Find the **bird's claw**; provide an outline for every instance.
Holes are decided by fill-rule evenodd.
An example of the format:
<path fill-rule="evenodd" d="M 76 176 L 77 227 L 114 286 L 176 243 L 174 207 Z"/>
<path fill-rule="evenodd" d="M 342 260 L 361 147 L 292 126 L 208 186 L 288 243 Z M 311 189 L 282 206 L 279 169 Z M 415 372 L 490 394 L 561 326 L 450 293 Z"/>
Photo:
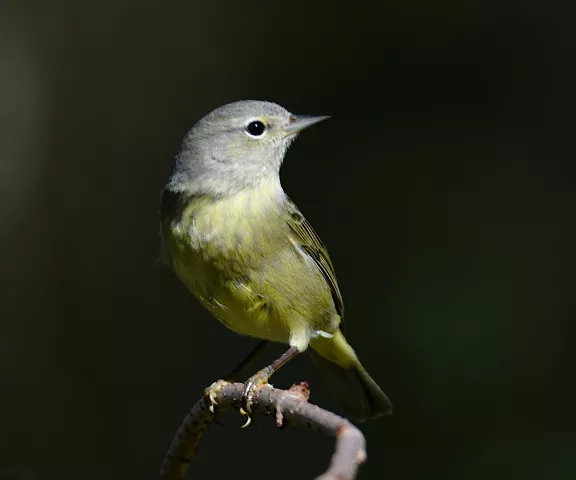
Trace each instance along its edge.
<path fill-rule="evenodd" d="M 252 405 L 255 391 L 264 385 L 268 384 L 268 380 L 272 372 L 270 368 L 266 367 L 258 372 L 247 380 L 245 384 L 246 386 L 243 395 L 243 405 L 239 412 L 243 415 L 247 415 L 247 422 L 240 428 L 245 428 L 251 424 Z"/>
<path fill-rule="evenodd" d="M 243 415 L 247 415 L 247 419 L 245 423 L 241 426 L 241 428 L 245 428 L 249 426 L 252 422 L 252 420 L 250 414 L 247 412 L 241 407 L 239 410 L 240 414 Z"/>
<path fill-rule="evenodd" d="M 252 403 L 254 392 L 255 386 L 251 379 L 246 382 L 246 386 L 242 397 L 244 405 L 241 410 L 245 412 L 243 413 L 249 415 L 252 413 Z"/>
<path fill-rule="evenodd" d="M 253 377 L 246 382 L 246 387 L 243 393 L 242 399 L 244 405 L 239 410 L 240 414 L 247 417 L 246 422 L 240 428 L 245 428 L 249 426 L 252 422 L 251 416 L 252 410 L 251 406 L 253 397 L 253 393 L 255 386 L 253 382 L 251 381 Z"/>
<path fill-rule="evenodd" d="M 209 407 L 210 412 L 214 413 L 215 409 L 214 407 L 218 405 L 216 397 L 219 393 L 225 386 L 230 384 L 230 382 L 223 380 L 217 380 L 205 389 L 205 395 L 209 402 Z"/>

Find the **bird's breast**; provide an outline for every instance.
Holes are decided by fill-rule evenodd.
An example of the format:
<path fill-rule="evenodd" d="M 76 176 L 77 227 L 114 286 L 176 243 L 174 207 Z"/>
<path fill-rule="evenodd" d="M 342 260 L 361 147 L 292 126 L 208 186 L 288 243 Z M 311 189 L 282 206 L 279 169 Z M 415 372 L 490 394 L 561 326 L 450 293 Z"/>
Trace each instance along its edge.
<path fill-rule="evenodd" d="M 282 206 L 281 199 L 276 198 L 267 188 L 251 191 L 241 192 L 229 198 L 217 200 L 198 200 L 196 205 L 192 204 L 182 225 L 183 229 L 182 233 L 187 239 L 191 248 L 199 254 L 205 261 L 217 261 L 221 258 L 233 263 L 244 260 L 248 261 L 250 256 L 261 256 L 278 246 L 278 241 L 283 237 Z"/>

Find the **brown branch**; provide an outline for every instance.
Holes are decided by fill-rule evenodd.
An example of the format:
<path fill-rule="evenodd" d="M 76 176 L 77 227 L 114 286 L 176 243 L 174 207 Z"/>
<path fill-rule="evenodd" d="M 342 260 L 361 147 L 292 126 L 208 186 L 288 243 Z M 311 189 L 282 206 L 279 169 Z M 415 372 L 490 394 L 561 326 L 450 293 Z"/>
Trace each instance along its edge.
<path fill-rule="evenodd" d="M 328 470 L 316 480 L 350 480 L 355 478 L 358 467 L 366 458 L 364 437 L 358 428 L 342 417 L 308 402 L 309 392 L 307 383 L 292 386 L 288 391 L 274 388 L 268 385 L 259 388 L 254 394 L 252 406 L 252 414 L 275 415 L 277 424 L 280 427 L 290 424 L 301 424 L 336 438 L 336 447 Z M 180 480 L 184 478 L 190 462 L 195 454 L 199 443 L 214 417 L 209 408 L 210 400 L 204 397 L 197 402 L 186 416 L 175 437 L 162 465 L 160 480 Z M 241 409 L 245 385 L 240 383 L 225 383 L 215 397 L 218 409 L 231 408 Z"/>

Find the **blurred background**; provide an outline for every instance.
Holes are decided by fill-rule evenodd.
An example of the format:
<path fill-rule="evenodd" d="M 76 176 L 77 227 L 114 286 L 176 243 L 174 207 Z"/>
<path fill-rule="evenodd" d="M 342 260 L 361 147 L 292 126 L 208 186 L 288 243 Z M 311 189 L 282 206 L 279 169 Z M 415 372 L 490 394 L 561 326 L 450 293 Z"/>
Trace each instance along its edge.
<path fill-rule="evenodd" d="M 0 292 L 0 480 L 154 479 L 181 419 L 206 386 L 232 368 L 257 342 L 231 334 L 202 310 L 178 280 L 159 262 L 159 195 L 182 137 L 198 118 L 221 104 L 240 99 L 267 99 L 281 104 L 296 113 L 332 115 L 332 119 L 304 133 L 290 149 L 282 174 L 284 186 L 328 245 L 346 302 L 348 336 L 365 365 L 396 405 L 393 417 L 362 426 L 368 440 L 368 459 L 360 478 L 490 479 L 573 479 L 576 474 L 576 434 L 574 357 L 576 240 L 575 55 L 575 16 L 554 2 L 439 1 L 335 2 L 218 2 L 100 1 L 1 1 L 0 6 Z M 190 478 L 222 478 L 242 471 L 254 478 L 312 478 L 327 466 L 332 440 L 298 428 L 278 431 L 264 418 L 260 426 L 240 431 L 241 417 L 232 412 L 210 431 L 190 469 Z M 309 358 L 303 354 L 273 378 L 277 387 L 308 379 L 314 403 L 339 410 Z"/>

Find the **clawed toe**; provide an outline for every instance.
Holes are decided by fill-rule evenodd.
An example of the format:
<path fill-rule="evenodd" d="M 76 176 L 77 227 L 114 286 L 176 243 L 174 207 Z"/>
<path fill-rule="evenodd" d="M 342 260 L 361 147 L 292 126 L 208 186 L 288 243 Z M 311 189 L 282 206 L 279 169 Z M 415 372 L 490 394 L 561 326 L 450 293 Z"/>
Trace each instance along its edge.
<path fill-rule="evenodd" d="M 217 380 L 205 389 L 205 395 L 209 401 L 209 409 L 213 414 L 215 410 L 214 406 L 215 408 L 218 404 L 216 397 L 219 393 L 225 386 L 231 383 L 225 380 Z"/>
<path fill-rule="evenodd" d="M 252 418 L 250 414 L 243 409 L 245 408 L 240 408 L 240 410 L 239 410 L 241 415 L 246 415 L 247 417 L 246 421 L 241 427 L 241 428 L 245 428 L 249 426 L 252 422 Z"/>
<path fill-rule="evenodd" d="M 247 380 L 245 388 L 242 397 L 242 408 L 240 409 L 240 413 L 248 417 L 246 422 L 241 428 L 245 428 L 252 423 L 251 415 L 252 413 L 252 407 L 255 391 L 262 386 L 268 384 L 268 380 L 272 372 L 268 366 L 258 372 Z"/>

